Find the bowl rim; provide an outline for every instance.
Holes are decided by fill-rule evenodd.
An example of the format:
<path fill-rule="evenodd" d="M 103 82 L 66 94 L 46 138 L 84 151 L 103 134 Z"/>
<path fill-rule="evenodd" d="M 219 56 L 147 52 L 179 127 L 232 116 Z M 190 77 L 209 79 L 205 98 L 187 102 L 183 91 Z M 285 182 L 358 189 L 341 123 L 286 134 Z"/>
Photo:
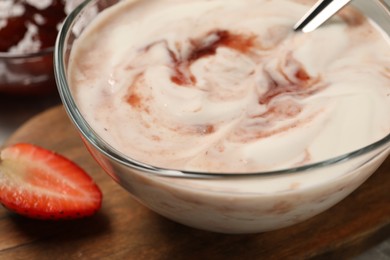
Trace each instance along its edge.
<path fill-rule="evenodd" d="M 100 137 L 87 122 L 82 115 L 71 93 L 66 76 L 65 61 L 64 57 L 66 49 L 64 45 L 68 38 L 70 30 L 78 17 L 86 7 L 100 0 L 87 0 L 82 3 L 67 16 L 59 33 L 54 48 L 54 72 L 58 90 L 64 107 L 66 112 L 73 123 L 79 131 L 84 142 L 86 141 L 90 144 L 102 154 L 121 165 L 140 171 L 164 177 L 195 178 L 237 178 L 248 177 L 271 176 L 287 174 L 296 174 L 331 166 L 338 164 L 371 152 L 385 145 L 390 142 L 390 133 L 379 140 L 363 147 L 341 155 L 317 162 L 295 167 L 266 171 L 238 173 L 230 173 L 206 172 L 181 170 L 164 168 L 143 163 L 127 156 L 114 148 Z M 390 12 L 388 6 L 381 5 L 382 0 L 376 0 L 385 11 Z M 389 148 L 384 147 L 378 154 Z M 120 0 L 116 3 L 122 2 Z"/>

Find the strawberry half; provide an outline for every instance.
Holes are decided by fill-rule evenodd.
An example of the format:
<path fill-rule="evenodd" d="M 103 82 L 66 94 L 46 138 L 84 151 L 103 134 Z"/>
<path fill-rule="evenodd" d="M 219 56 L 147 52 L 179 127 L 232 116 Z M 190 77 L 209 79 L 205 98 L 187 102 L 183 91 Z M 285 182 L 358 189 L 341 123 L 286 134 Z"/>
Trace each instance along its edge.
<path fill-rule="evenodd" d="M 2 150 L 0 154 L 0 201 L 6 208 L 19 214 L 27 217 L 39 219 L 51 219 L 55 220 L 64 219 L 72 219 L 90 216 L 97 212 L 101 208 L 102 194 L 99 188 L 88 174 L 74 163 L 62 156 L 55 153 L 34 145 L 21 143 L 10 146 Z"/>

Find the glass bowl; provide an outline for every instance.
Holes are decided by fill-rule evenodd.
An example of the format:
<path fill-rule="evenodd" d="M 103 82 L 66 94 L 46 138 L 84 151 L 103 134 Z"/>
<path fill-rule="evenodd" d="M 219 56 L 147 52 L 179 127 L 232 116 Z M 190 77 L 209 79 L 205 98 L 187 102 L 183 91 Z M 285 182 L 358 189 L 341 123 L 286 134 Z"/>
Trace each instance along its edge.
<path fill-rule="evenodd" d="M 56 86 L 53 69 L 53 47 L 35 53 L 23 54 L 0 53 L 0 93 L 5 93 L 13 95 L 41 95 L 56 92 Z"/>
<path fill-rule="evenodd" d="M 83 117 L 73 97 L 68 81 L 68 72 L 69 58 L 73 44 L 83 30 L 94 18 L 99 13 L 120 1 L 89 0 L 85 2 L 69 15 L 58 37 L 55 50 L 55 74 L 60 95 L 65 108 L 71 120 L 78 130 L 86 146 L 93 157 L 108 174 L 143 204 L 159 214 L 177 222 L 200 229 L 224 233 L 254 233 L 278 229 L 301 222 L 326 210 L 343 199 L 363 183 L 381 164 L 388 157 L 390 135 L 361 149 L 321 162 L 294 168 L 266 172 L 231 174 L 193 172 L 164 169 L 142 163 L 125 156 L 113 148 L 100 137 Z M 355 5 L 379 24 L 389 34 L 389 11 L 383 1 L 375 1 L 355 0 Z"/>

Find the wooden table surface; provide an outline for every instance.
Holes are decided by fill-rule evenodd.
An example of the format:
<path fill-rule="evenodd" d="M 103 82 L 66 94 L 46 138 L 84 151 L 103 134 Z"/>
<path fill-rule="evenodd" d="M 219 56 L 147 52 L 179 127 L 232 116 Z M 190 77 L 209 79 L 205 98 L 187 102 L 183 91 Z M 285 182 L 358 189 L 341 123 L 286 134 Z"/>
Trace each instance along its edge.
<path fill-rule="evenodd" d="M 61 107 L 55 107 L 29 121 L 13 134 L 7 143 L 30 142 L 58 152 L 75 161 L 91 174 L 102 190 L 104 197 L 102 208 L 98 214 L 88 219 L 60 222 L 49 222 L 26 219 L 0 208 L 0 259 L 167 259 L 306 259 L 310 258 L 323 259 L 342 259 L 359 254 L 369 248 L 390 237 L 390 159 L 386 160 L 380 169 L 363 185 L 346 199 L 331 209 L 303 223 L 277 231 L 251 235 L 225 235 L 197 230 L 175 223 L 157 215 L 140 204 L 101 170 L 89 155 Z"/>

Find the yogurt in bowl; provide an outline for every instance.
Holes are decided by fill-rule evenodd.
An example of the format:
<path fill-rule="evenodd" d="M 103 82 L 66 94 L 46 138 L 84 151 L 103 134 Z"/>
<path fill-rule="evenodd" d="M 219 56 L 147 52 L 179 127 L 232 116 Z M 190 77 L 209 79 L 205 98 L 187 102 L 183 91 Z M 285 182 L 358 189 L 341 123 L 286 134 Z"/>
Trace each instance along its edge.
<path fill-rule="evenodd" d="M 58 39 L 56 49 L 56 76 L 63 102 L 93 156 L 112 177 L 149 208 L 175 221 L 198 228 L 225 233 L 250 233 L 271 230 L 295 224 L 323 211 L 340 201 L 367 179 L 387 156 L 390 127 L 390 47 L 387 33 L 357 9 L 347 8 L 325 26 L 309 34 L 292 32 L 293 24 L 310 8 L 311 1 L 286 0 L 270 1 L 263 0 L 227 1 L 185 0 L 129 0 L 125 1 L 88 1 L 68 18 Z M 90 8 L 98 8 L 97 14 L 79 35 L 71 31 Z M 382 11 L 373 1 L 372 8 Z"/>

